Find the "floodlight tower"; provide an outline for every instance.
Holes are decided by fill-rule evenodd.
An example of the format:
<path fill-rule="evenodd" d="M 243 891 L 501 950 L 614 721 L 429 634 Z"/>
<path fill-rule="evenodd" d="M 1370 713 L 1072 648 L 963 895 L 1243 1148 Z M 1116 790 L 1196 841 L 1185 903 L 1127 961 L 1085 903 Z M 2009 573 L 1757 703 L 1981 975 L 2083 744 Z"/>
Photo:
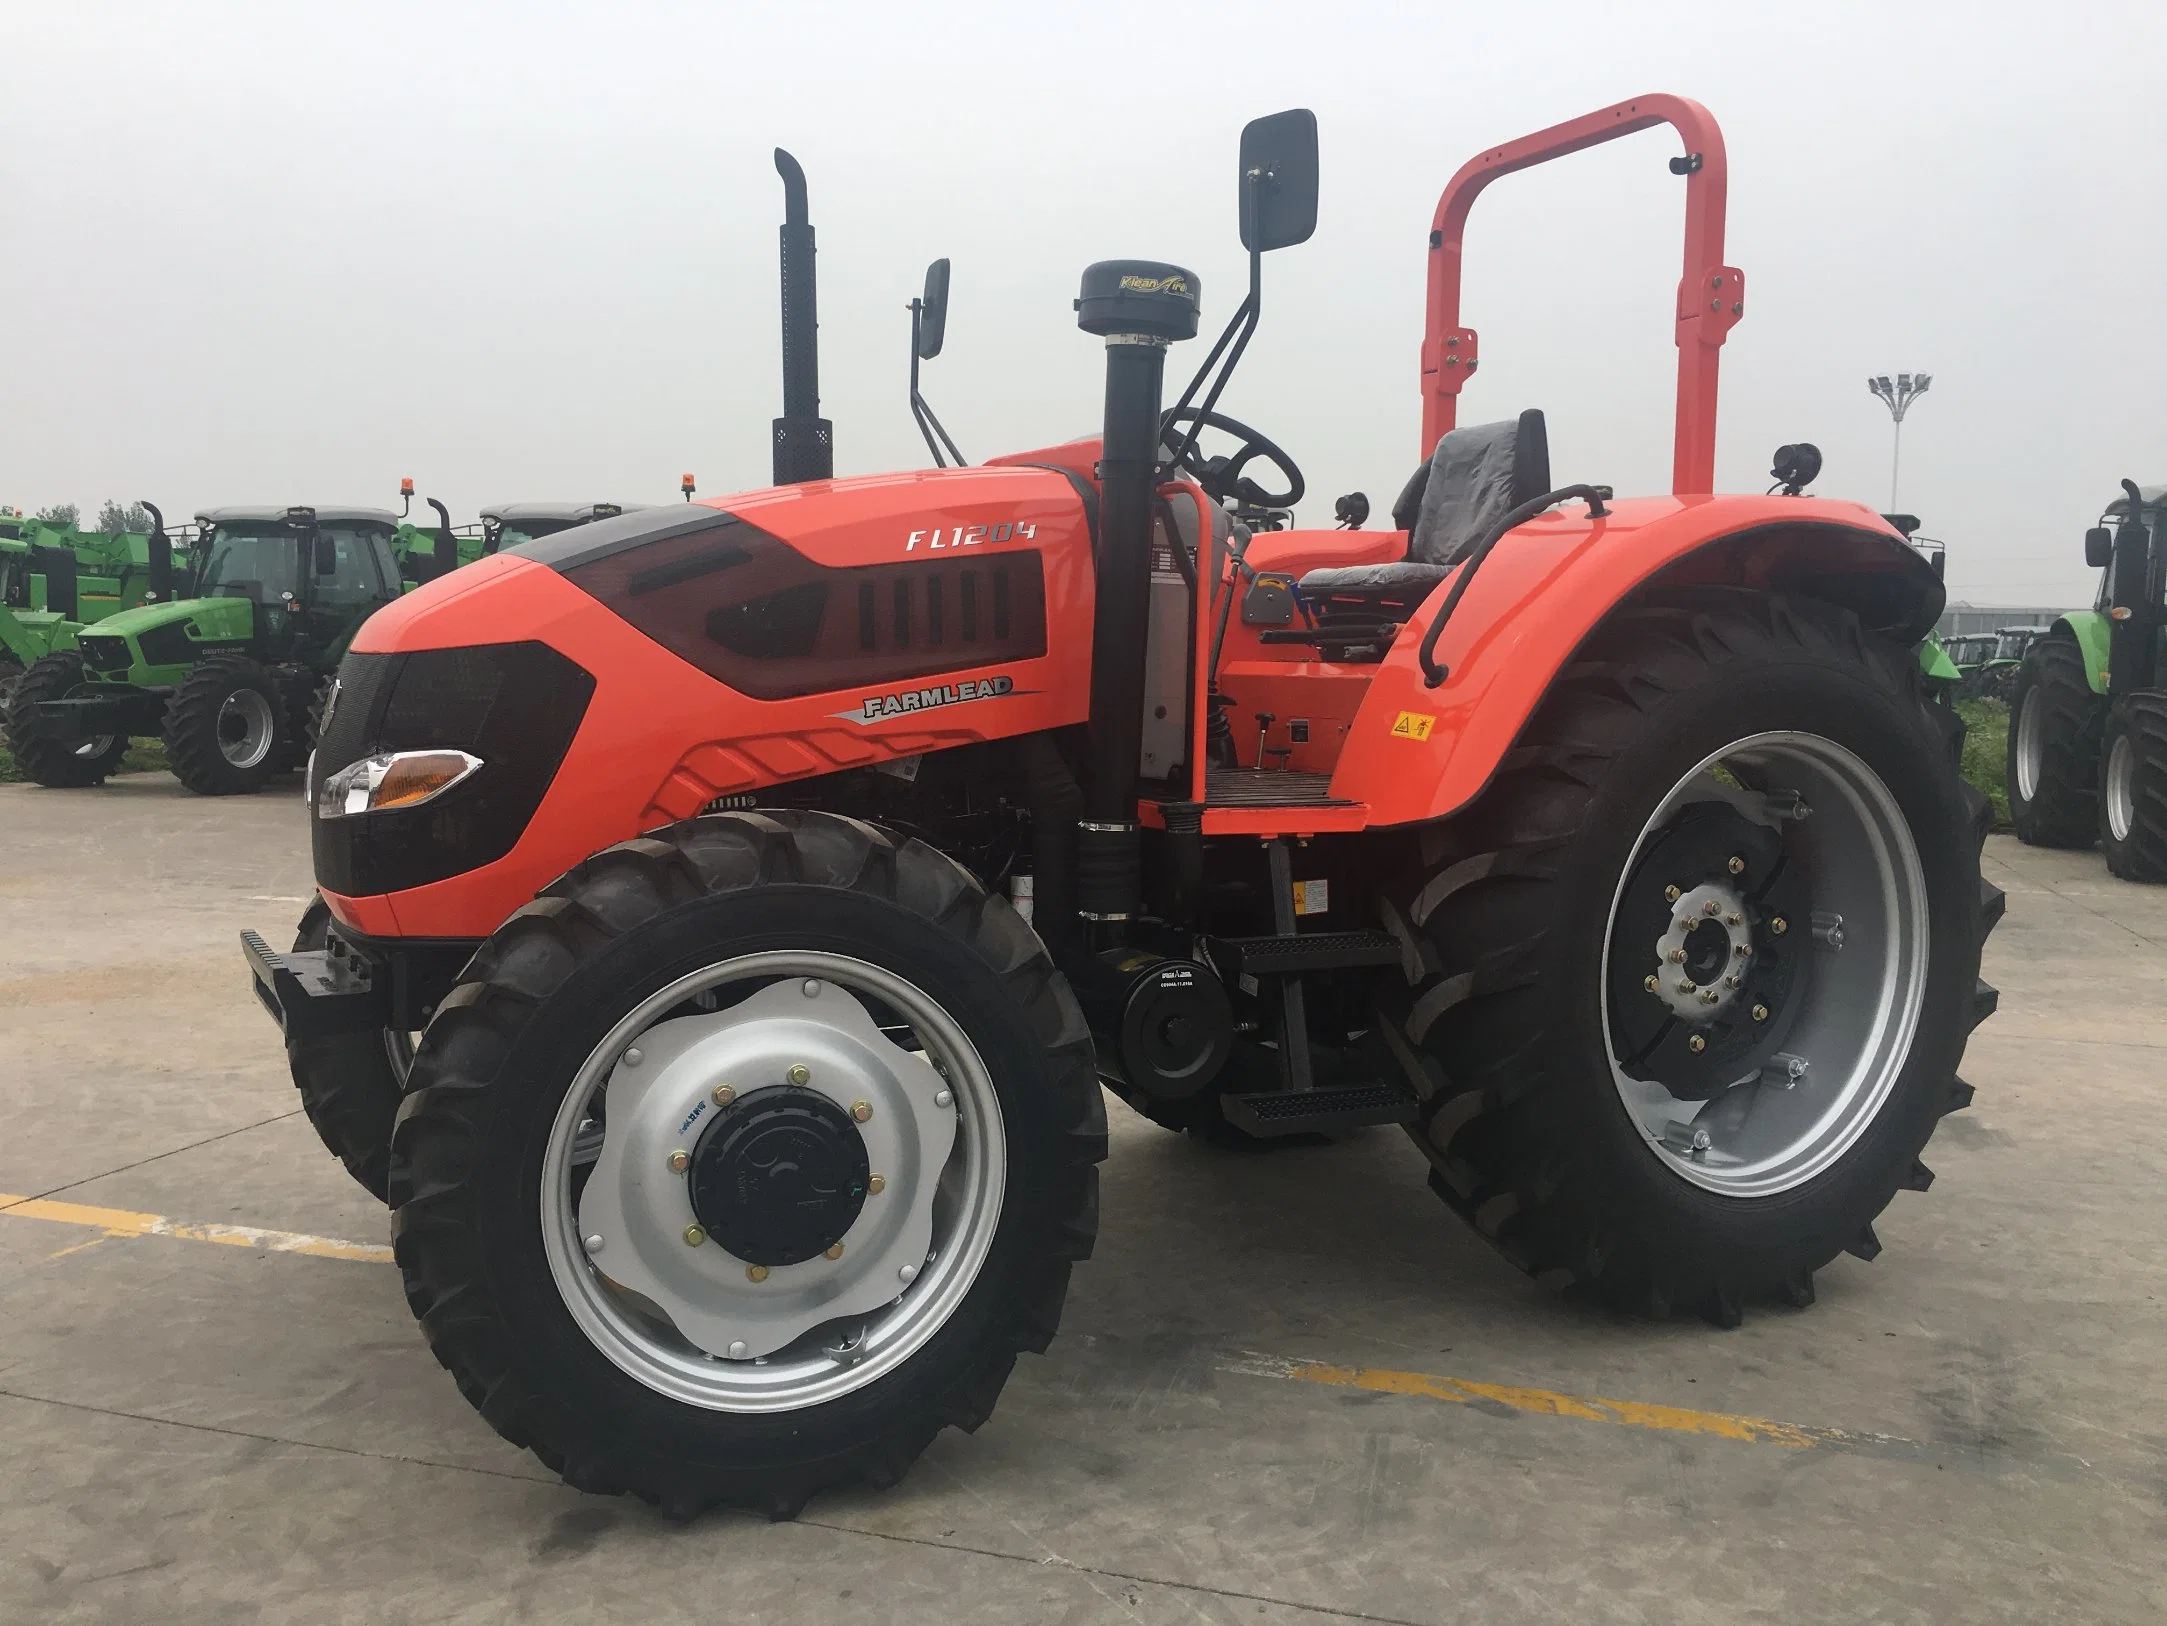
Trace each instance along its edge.
<path fill-rule="evenodd" d="M 1930 387 L 1931 375 L 1924 373 L 1899 373 L 1892 382 L 1888 374 L 1868 378 L 1868 389 L 1888 407 L 1894 425 L 1890 511 L 1897 511 L 1897 493 L 1900 462 L 1901 427 L 1910 405 Z"/>

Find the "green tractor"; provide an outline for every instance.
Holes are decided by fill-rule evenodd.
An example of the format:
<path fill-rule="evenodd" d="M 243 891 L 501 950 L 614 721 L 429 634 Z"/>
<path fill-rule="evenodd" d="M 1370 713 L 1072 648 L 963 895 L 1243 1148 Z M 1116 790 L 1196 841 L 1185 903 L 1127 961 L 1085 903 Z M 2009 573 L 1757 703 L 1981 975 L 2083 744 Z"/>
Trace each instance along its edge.
<path fill-rule="evenodd" d="M 610 503 L 515 503 L 483 509 L 480 524 L 454 527 L 444 505 L 433 498 L 424 500 L 436 512 L 437 524 L 426 527 L 402 519 L 395 530 L 392 546 L 408 585 L 420 585 L 448 571 L 520 543 L 648 506 Z M 412 499 L 412 481 L 402 481 L 402 498 Z"/>
<path fill-rule="evenodd" d="M 154 521 L 151 532 L 121 534 L 92 531 L 23 516 L 19 510 L 0 510 L 0 720 L 4 720 L 15 684 L 29 667 L 53 651 L 72 648 L 83 627 L 126 609 L 172 597 L 172 582 L 189 568 L 191 532 L 185 528 L 178 542 L 169 536 L 156 506 L 142 504 Z"/>
<path fill-rule="evenodd" d="M 7 741 L 24 772 L 43 785 L 84 786 L 100 783 L 113 771 L 132 736 L 162 735 L 171 771 L 192 791 L 210 796 L 255 791 L 274 773 L 301 766 L 309 748 L 313 704 L 364 619 L 402 593 L 405 583 L 390 544 L 397 516 L 376 507 L 225 508 L 199 514 L 198 556 L 180 596 L 121 611 L 75 636 L 75 646 L 43 655 L 20 678 L 7 718 Z"/>
<path fill-rule="evenodd" d="M 2143 487 L 2125 479 L 2122 493 L 2085 537 L 2086 564 L 2103 571 L 2092 609 L 2062 614 L 2024 653 L 2012 690 L 2006 780 L 2013 822 L 2020 839 L 2034 846 L 2081 848 L 2099 841 L 2111 872 L 2126 879 L 2167 883 L 2167 485 Z"/>

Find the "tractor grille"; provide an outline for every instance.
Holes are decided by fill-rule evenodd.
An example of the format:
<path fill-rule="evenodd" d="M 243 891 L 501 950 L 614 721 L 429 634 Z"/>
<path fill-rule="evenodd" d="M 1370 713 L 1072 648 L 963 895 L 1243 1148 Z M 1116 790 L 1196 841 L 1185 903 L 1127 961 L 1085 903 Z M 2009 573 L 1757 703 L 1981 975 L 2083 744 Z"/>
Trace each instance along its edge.
<path fill-rule="evenodd" d="M 85 667 L 101 673 L 123 671 L 131 664 L 127 640 L 123 636 L 86 634 L 79 637 L 78 644 Z"/>
<path fill-rule="evenodd" d="M 495 862 L 513 849 L 543 799 L 587 709 L 596 683 L 584 669 L 542 643 L 525 642 L 395 654 L 349 654 L 341 665 L 338 688 L 318 744 L 312 783 L 378 751 L 442 748 L 468 750 L 485 764 L 473 777 L 423 807 L 351 818 L 311 819 L 317 880 L 327 889 L 350 896 L 372 896 L 426 885 Z"/>

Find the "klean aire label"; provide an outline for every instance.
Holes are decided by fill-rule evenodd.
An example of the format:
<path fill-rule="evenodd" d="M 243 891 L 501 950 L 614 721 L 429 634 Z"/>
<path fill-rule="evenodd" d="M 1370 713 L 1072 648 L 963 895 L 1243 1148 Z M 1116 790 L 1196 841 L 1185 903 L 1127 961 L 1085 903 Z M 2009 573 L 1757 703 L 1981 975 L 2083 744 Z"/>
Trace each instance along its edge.
<path fill-rule="evenodd" d="M 1390 731 L 1394 737 L 1416 741 L 1427 741 L 1436 721 L 1435 715 L 1403 711 L 1398 715 Z"/>

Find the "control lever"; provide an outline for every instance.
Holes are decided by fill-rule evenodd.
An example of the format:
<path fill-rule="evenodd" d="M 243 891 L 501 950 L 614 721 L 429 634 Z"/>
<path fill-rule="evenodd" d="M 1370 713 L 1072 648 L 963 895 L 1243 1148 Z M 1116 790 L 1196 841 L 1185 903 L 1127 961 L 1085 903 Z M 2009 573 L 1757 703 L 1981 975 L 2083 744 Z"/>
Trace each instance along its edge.
<path fill-rule="evenodd" d="M 1275 719 L 1275 714 L 1267 712 L 1259 712 L 1254 715 L 1259 724 L 1259 744 L 1256 761 L 1257 768 L 1262 771 L 1266 766 L 1266 743 L 1270 726 Z"/>

